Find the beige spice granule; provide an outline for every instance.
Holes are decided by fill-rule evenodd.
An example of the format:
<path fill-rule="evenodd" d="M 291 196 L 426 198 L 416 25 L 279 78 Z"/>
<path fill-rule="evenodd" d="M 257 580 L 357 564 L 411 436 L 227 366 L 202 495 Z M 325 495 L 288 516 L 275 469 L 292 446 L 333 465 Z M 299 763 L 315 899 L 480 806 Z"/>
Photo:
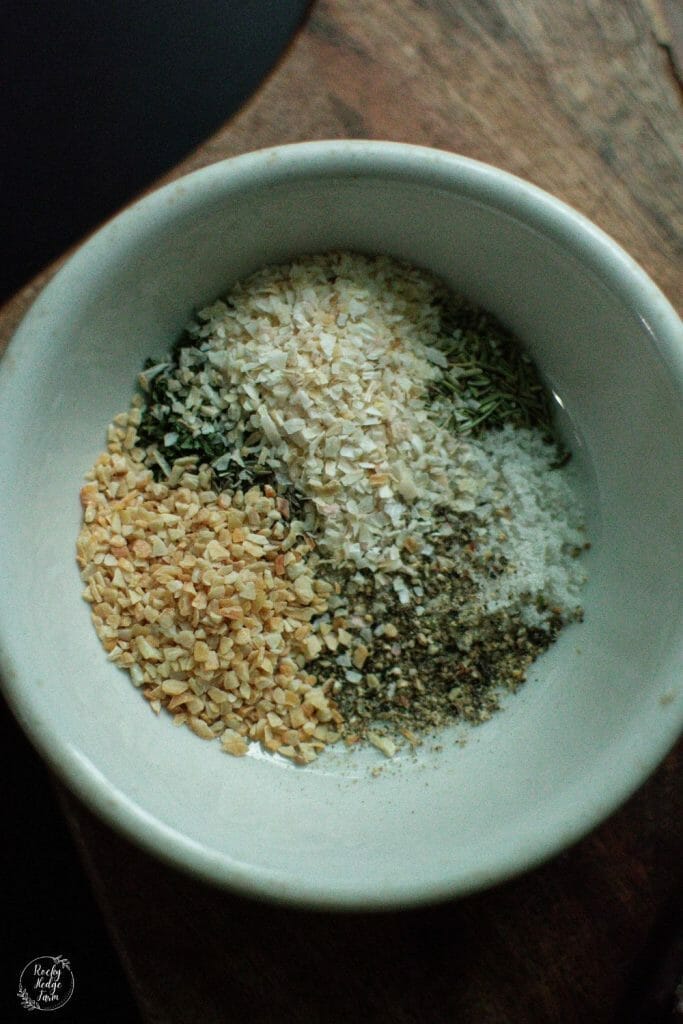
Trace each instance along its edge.
<path fill-rule="evenodd" d="M 314 506 L 321 550 L 334 564 L 390 572 L 403 570 L 402 546 L 406 536 L 428 532 L 434 507 L 443 503 L 463 512 L 474 506 L 465 443 L 437 424 L 425 398 L 430 385 L 440 378 L 445 358 L 436 347 L 440 335 L 443 286 L 427 273 L 386 256 L 364 256 L 358 253 L 330 252 L 264 268 L 235 284 L 227 297 L 201 310 L 188 331 L 206 360 L 222 402 L 240 407 L 243 421 L 260 434 L 264 465 Z M 184 410 L 183 419 L 190 424 L 192 410 Z"/>
<path fill-rule="evenodd" d="M 77 557 L 95 628 L 110 660 L 129 671 L 132 680 L 157 712 L 164 707 L 202 739 L 221 737 L 224 750 L 236 756 L 244 754 L 251 739 L 300 763 L 307 763 L 338 736 L 342 717 L 309 668 L 322 646 L 314 619 L 325 612 L 332 585 L 314 575 L 310 541 L 287 522 L 273 488 L 252 487 L 247 493 L 217 494 L 210 489 L 210 472 L 189 458 L 176 488 L 154 481 L 135 442 L 140 409 L 135 402 L 129 413 L 117 417 L 109 432 L 108 450 L 98 457 L 80 494 L 85 518 L 77 543 Z"/>

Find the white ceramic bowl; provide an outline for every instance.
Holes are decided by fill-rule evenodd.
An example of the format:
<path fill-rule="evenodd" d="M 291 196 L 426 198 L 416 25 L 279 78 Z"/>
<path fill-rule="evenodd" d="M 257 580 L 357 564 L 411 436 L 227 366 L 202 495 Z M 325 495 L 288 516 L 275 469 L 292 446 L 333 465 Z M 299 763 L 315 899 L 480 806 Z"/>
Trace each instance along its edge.
<path fill-rule="evenodd" d="M 402 145 L 370 142 L 322 142 L 258 152 L 205 168 L 137 202 L 86 242 L 44 290 L 20 327 L 2 363 L 0 377 L 0 523 L 0 628 L 4 685 L 13 710 L 34 744 L 62 779 L 103 818 L 155 854 L 212 882 L 281 900 L 331 906 L 393 906 L 464 893 L 493 883 L 546 859 L 596 825 L 638 786 L 672 746 L 681 728 L 681 489 L 683 333 L 679 319 L 655 286 L 619 247 L 585 219 L 547 194 L 496 169 L 446 153 Z M 561 403 L 589 507 L 592 539 L 584 623 L 567 629 L 500 714 L 470 732 L 465 746 L 455 744 L 456 729 L 373 777 L 370 770 L 383 759 L 373 748 L 350 755 L 335 749 L 304 770 L 263 753 L 237 760 L 153 714 L 123 674 L 106 661 L 83 602 L 74 556 L 82 475 L 104 445 L 105 426 L 127 404 L 144 357 L 168 350 L 194 308 L 222 293 L 236 278 L 272 261 L 333 247 L 385 252 L 428 267 L 500 317 L 525 339 Z"/>

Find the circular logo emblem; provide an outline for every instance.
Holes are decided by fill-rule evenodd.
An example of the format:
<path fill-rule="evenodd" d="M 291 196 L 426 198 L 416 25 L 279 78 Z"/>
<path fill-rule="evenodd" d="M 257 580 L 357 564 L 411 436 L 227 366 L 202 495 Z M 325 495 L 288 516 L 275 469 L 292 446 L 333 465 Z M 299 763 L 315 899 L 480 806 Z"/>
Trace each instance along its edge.
<path fill-rule="evenodd" d="M 51 1011 L 63 1007 L 70 999 L 74 990 L 74 977 L 68 960 L 61 956 L 41 956 L 30 961 L 21 972 L 17 994 L 23 1008 L 28 1010 Z"/>

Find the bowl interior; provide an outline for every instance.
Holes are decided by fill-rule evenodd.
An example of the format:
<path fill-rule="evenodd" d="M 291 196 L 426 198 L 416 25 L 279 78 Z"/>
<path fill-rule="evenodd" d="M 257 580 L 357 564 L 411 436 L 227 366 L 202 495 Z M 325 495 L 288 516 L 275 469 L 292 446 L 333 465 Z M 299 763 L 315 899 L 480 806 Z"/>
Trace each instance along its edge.
<path fill-rule="evenodd" d="M 673 743 L 681 722 L 680 661 L 681 358 L 674 349 L 675 317 L 654 288 L 614 245 L 549 197 L 480 165 L 419 150 L 366 145 L 294 147 L 210 167 L 137 204 L 91 239 L 39 297 L 2 363 L 0 394 L 3 547 L 0 556 L 0 625 L 8 699 L 36 744 L 70 785 L 100 812 L 157 853 L 216 881 L 281 898 L 331 904 L 390 905 L 470 890 L 530 865 L 583 833 L 631 792 Z M 106 424 L 127 405 L 144 357 L 164 355 L 195 310 L 246 273 L 273 261 L 333 247 L 389 253 L 430 269 L 493 312 L 525 339 L 557 398 L 587 508 L 590 536 L 584 624 L 569 627 L 535 666 L 526 685 L 485 726 L 455 729 L 388 764 L 376 750 L 332 750 L 304 770 L 259 752 L 237 760 L 153 714 L 122 673 L 106 661 L 83 603 L 74 554 L 82 476 L 104 444 Z"/>

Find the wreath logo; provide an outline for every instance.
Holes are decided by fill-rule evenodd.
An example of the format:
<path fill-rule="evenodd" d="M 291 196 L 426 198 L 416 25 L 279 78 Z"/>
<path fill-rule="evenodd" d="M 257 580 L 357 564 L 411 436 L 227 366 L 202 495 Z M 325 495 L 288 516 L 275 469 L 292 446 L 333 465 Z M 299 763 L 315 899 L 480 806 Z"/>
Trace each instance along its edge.
<path fill-rule="evenodd" d="M 54 956 L 43 956 L 35 958 L 24 967 L 20 976 L 17 995 L 21 1005 L 26 1011 L 50 1011 L 59 1009 L 67 1003 L 73 994 L 75 983 L 69 960 L 60 955 Z"/>

